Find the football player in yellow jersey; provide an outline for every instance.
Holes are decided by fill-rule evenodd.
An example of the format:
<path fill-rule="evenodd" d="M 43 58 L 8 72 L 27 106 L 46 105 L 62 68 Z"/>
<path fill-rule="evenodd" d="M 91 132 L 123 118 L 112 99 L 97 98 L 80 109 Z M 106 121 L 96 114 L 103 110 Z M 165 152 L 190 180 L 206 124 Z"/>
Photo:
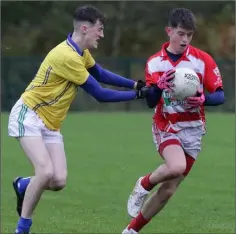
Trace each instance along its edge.
<path fill-rule="evenodd" d="M 147 92 L 147 89 L 142 81 L 136 82 L 107 71 L 96 64 L 88 49 L 92 49 L 97 48 L 99 40 L 104 37 L 103 33 L 105 18 L 102 12 L 91 6 L 84 6 L 76 10 L 74 16 L 74 29 L 73 33 L 68 35 L 68 38 L 50 51 L 42 63 L 35 77 L 13 107 L 10 114 L 8 127 L 9 135 L 18 139 L 25 153 L 34 167 L 35 175 L 31 177 L 18 177 L 13 181 L 13 185 L 17 198 L 17 211 L 20 217 L 16 229 L 15 233 L 29 233 L 32 225 L 32 215 L 37 205 L 44 190 L 57 191 L 63 189 L 66 183 L 67 173 L 66 157 L 64 150 L 63 138 L 60 132 L 62 122 L 65 118 L 79 87 L 83 89 L 97 100 L 101 102 L 116 102 L 132 100 L 138 98 L 144 98 Z M 99 82 L 116 86 L 130 88 L 130 91 L 120 91 L 108 89 L 101 87 Z"/>

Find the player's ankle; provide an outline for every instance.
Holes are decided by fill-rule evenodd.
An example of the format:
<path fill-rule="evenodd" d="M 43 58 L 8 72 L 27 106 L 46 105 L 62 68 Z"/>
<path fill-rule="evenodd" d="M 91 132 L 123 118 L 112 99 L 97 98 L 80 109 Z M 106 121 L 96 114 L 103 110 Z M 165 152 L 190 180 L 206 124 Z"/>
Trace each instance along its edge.
<path fill-rule="evenodd" d="M 32 225 L 32 219 L 30 218 L 25 218 L 21 217 L 18 222 L 17 229 L 19 232 L 29 232 Z"/>
<path fill-rule="evenodd" d="M 155 183 L 151 183 L 150 180 L 151 173 L 143 177 L 142 181 L 141 179 L 141 184 L 144 189 L 148 191 L 150 191 L 157 185 Z"/>
<path fill-rule="evenodd" d="M 145 225 L 149 223 L 151 219 L 148 219 L 144 218 L 143 214 L 140 212 L 136 218 L 134 218 L 128 226 L 128 230 L 131 229 L 132 229 L 137 232 L 139 232 Z"/>

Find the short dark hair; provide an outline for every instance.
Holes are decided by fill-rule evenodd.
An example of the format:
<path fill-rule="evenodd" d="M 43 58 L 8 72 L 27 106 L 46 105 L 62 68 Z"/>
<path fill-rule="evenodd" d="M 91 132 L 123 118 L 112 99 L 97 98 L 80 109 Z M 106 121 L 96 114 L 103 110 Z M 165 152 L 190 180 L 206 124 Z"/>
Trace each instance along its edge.
<path fill-rule="evenodd" d="M 98 19 L 103 25 L 105 23 L 106 19 L 105 15 L 101 11 L 94 7 L 90 5 L 84 5 L 86 6 L 78 7 L 76 10 L 73 17 L 75 21 L 79 22 L 80 21 L 87 21 L 93 24 L 95 24 Z"/>
<path fill-rule="evenodd" d="M 179 26 L 187 30 L 194 30 L 195 32 L 196 26 L 196 19 L 194 15 L 190 10 L 183 8 L 176 8 L 170 13 L 169 22 L 169 26 L 175 28 Z"/>

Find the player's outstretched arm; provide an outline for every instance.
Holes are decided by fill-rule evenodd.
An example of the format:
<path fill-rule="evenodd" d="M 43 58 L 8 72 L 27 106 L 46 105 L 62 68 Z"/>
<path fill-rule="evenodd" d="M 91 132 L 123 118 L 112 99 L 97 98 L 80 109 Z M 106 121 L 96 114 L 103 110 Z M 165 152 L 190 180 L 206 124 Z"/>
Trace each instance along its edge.
<path fill-rule="evenodd" d="M 140 81 L 138 82 L 133 81 L 135 80 L 128 79 L 126 78 L 111 72 L 103 68 L 97 64 L 94 65 L 94 66 L 88 69 L 89 73 L 98 81 L 102 83 L 114 86 L 128 88 L 132 89 L 136 89 L 138 90 L 145 86 L 145 82 Z"/>
<path fill-rule="evenodd" d="M 79 86 L 83 89 L 88 93 L 94 97 L 97 101 L 102 102 L 119 102 L 132 100 L 138 98 L 138 99 L 146 97 L 145 96 L 147 91 L 148 90 L 144 88 L 142 89 L 137 91 L 133 90 L 127 91 L 120 91 L 104 88 L 101 86 L 93 76 L 89 75 L 88 79 L 81 85 Z"/>

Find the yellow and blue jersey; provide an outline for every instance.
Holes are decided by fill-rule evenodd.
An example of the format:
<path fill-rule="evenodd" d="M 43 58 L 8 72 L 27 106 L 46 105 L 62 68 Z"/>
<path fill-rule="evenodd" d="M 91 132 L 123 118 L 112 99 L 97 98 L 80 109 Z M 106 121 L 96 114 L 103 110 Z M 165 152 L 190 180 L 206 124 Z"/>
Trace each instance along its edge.
<path fill-rule="evenodd" d="M 65 118 L 72 102 L 76 95 L 78 86 L 79 86 L 99 101 L 104 102 L 114 102 L 127 101 L 136 98 L 136 91 L 119 91 L 102 88 L 98 82 L 132 89 L 134 85 L 134 81 L 120 76 L 103 69 L 96 63 L 88 50 L 81 51 L 77 45 L 72 39 L 69 33 L 67 40 L 59 44 L 48 53 L 41 65 L 35 77 L 28 86 L 21 96 L 26 105 L 38 114 L 48 129 L 53 130 L 59 130 L 62 122 Z"/>
<path fill-rule="evenodd" d="M 38 114 L 48 128 L 52 130 L 58 130 L 67 113 L 70 106 L 77 92 L 77 86 L 83 84 L 88 79 L 89 75 L 88 69 L 95 65 L 95 61 L 88 50 L 83 51 L 84 54 L 78 53 L 78 48 L 68 35 L 67 40 L 59 44 L 48 53 L 41 65 L 37 73 L 22 95 L 22 98 L 25 104 Z"/>

